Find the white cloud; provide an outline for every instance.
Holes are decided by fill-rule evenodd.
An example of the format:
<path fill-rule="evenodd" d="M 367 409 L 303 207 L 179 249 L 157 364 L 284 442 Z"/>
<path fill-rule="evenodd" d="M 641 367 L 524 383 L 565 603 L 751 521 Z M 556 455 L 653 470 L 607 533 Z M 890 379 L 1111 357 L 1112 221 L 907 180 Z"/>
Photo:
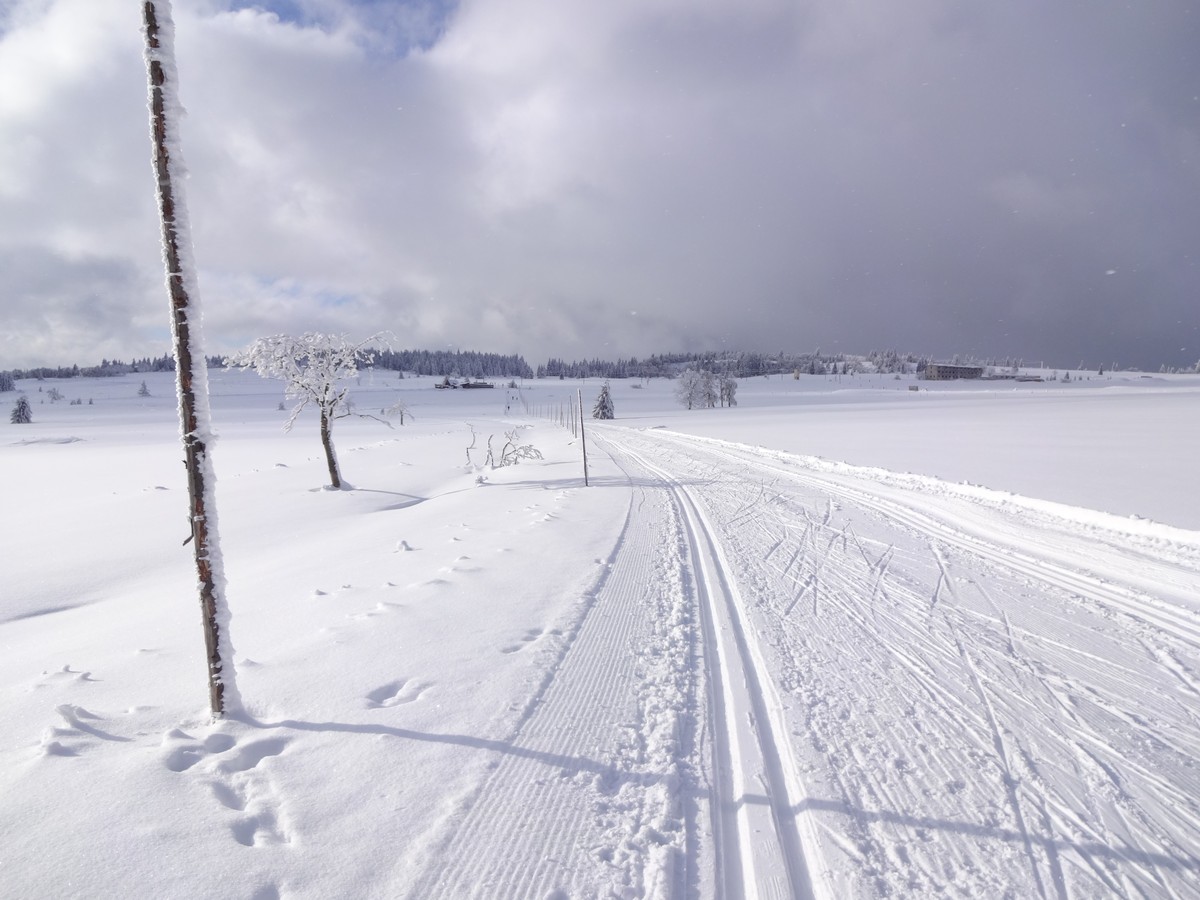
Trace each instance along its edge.
<path fill-rule="evenodd" d="M 1069 311 L 1074 297 L 1115 305 L 1079 275 L 1116 266 L 1159 303 L 1189 317 L 1196 273 L 1183 260 L 1200 238 L 1200 212 L 1182 200 L 1200 182 L 1197 133 L 1180 114 L 1177 86 L 1199 77 L 1182 15 L 1169 3 L 1157 24 L 1115 10 L 1080 23 L 1032 1 L 984 8 L 933 0 L 888 9 L 841 2 L 682 0 L 538 3 L 527 0 L 363 4 L 332 0 L 253 4 L 228 0 L 176 0 L 187 185 L 209 344 L 226 351 L 257 334 L 318 328 L 364 334 L 388 328 L 421 343 L 544 355 L 638 354 L 703 345 L 944 348 L 988 347 L 991 326 L 1014 303 L 1031 312 L 1030 329 L 994 352 L 1052 356 L 1054 339 L 1074 358 L 1090 344 L 1122 338 L 1088 332 Z M 137 5 L 123 0 L 24 0 L 6 7 L 0 33 L 0 257 L 29 261 L 21 275 L 0 271 L 0 318 L 8 327 L 0 367 L 163 352 L 161 282 Z M 1060 339 L 1066 321 L 1082 333 Z"/>

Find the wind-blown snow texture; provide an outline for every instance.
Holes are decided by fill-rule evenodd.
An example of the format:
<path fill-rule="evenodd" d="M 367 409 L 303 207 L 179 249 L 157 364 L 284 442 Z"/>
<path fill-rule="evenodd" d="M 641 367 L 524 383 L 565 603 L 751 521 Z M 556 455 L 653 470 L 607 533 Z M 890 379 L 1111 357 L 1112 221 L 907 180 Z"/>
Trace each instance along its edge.
<path fill-rule="evenodd" d="M 578 443 L 551 419 L 580 385 L 540 380 L 517 391 L 436 391 L 432 380 L 365 372 L 354 387 L 360 410 L 405 403 L 413 417 L 401 429 L 348 419 L 339 436 L 349 491 L 327 492 L 316 429 L 282 430 L 281 387 L 240 371 L 211 373 L 223 544 L 244 714 L 213 724 L 209 716 L 169 374 L 62 382 L 59 403 L 22 381 L 35 406 L 34 425 L 1 426 L 0 461 L 10 475 L 0 526 L 0 723 L 0 896 L 373 897 L 1196 897 L 1200 874 L 1200 543 L 1194 452 L 1200 379 L 1121 376 L 1062 385 L 919 385 L 885 379 L 758 379 L 740 384 L 738 408 L 686 412 L 673 403 L 669 383 L 612 383 L 620 420 L 587 424 L 591 486 L 584 488 Z M 466 446 L 515 428 L 546 457 L 493 471 L 467 463 Z"/>

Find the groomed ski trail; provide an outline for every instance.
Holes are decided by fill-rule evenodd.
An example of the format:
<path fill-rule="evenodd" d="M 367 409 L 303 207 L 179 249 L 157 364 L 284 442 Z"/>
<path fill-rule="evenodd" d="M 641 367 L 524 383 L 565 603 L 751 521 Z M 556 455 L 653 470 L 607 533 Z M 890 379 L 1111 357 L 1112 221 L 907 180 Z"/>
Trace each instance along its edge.
<path fill-rule="evenodd" d="M 616 424 L 593 429 L 597 442 L 619 459 L 640 460 L 672 491 L 686 525 L 708 645 L 722 627 L 717 608 L 729 609 L 726 627 L 741 638 L 707 653 L 715 698 L 711 726 L 715 735 L 731 721 L 727 755 L 714 735 L 714 775 L 736 767 L 749 741 L 722 679 L 740 668 L 753 674 L 754 725 L 779 752 L 766 795 L 776 823 L 770 843 L 796 825 L 790 844 L 809 874 L 789 885 L 793 895 L 827 898 L 942 895 L 1053 898 L 1194 896 L 1200 873 L 1200 610 L 1200 539 L 1198 535 L 958 486 L 657 430 L 639 431 Z M 749 813 L 736 822 L 713 816 L 719 892 L 730 896 L 764 853 L 747 840 Z M 714 785 L 719 796 L 738 793 L 737 777 Z"/>
<path fill-rule="evenodd" d="M 428 843 L 422 873 L 408 885 L 410 898 L 663 898 L 695 895 L 689 885 L 698 881 L 695 823 L 697 794 L 687 762 L 698 724 L 695 720 L 693 624 L 683 591 L 677 525 L 661 491 L 631 483 L 629 512 L 614 549 L 586 600 L 584 612 L 548 669 L 509 740 L 498 746 L 486 774 Z"/>
<path fill-rule="evenodd" d="M 708 696 L 710 757 L 705 768 L 710 769 L 714 793 L 710 805 L 716 867 L 713 879 L 718 895 L 727 898 L 793 898 L 811 900 L 814 895 L 802 832 L 807 836 L 808 853 L 815 853 L 818 845 L 805 821 L 797 816 L 803 795 L 787 741 L 776 737 L 787 732 L 780 714 L 780 703 L 753 634 L 748 631 L 737 587 L 729 577 L 719 542 L 687 486 L 645 456 L 626 450 L 621 465 L 635 466 L 656 476 L 669 491 L 683 525 L 696 606 L 702 623 Z"/>

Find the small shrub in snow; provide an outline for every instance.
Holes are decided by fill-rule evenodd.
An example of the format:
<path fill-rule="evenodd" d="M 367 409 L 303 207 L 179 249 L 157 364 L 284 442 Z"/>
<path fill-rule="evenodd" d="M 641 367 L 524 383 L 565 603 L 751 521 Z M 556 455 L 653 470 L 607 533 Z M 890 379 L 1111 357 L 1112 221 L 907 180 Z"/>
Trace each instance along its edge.
<path fill-rule="evenodd" d="M 489 436 L 486 463 L 494 468 L 518 464 L 521 460 L 542 459 L 542 454 L 530 444 L 520 444 L 517 435 L 518 428 L 514 428 L 505 434 L 505 443 L 502 447 L 498 457 L 495 455 L 492 444 L 493 436 Z"/>
<path fill-rule="evenodd" d="M 140 385 L 140 386 L 136 394 L 140 397 L 148 397 L 152 395 L 144 379 Z"/>

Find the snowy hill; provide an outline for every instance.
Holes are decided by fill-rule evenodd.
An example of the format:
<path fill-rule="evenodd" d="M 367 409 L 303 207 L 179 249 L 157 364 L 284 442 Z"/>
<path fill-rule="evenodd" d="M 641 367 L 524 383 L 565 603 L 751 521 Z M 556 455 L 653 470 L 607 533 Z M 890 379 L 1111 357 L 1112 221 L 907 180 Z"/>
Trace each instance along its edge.
<path fill-rule="evenodd" d="M 186 493 L 170 373 L 17 384 L 32 403 L 32 424 L 0 424 L 0 454 L 8 480 L 0 526 L 1 690 L 0 897 L 570 897 L 1195 896 L 1200 872 L 1200 476 L 1194 462 L 1200 377 L 1120 375 L 1061 384 L 921 383 L 881 376 L 746 379 L 735 408 L 683 411 L 666 381 L 612 383 L 616 421 L 587 423 L 590 486 L 584 487 L 579 441 L 558 420 L 578 390 L 590 411 L 601 382 L 525 381 L 519 390 L 435 391 L 434 380 L 365 372 L 355 390 L 360 410 L 377 412 L 401 398 L 413 416 L 392 430 L 370 420 L 339 421 L 334 437 L 351 490 L 327 491 L 315 421 L 303 418 L 285 434 L 281 386 L 240 371 L 212 371 L 217 499 L 243 717 L 211 723 L 186 516 Z M 497 469 L 482 466 L 487 443 L 513 431 L 544 457 Z"/>

